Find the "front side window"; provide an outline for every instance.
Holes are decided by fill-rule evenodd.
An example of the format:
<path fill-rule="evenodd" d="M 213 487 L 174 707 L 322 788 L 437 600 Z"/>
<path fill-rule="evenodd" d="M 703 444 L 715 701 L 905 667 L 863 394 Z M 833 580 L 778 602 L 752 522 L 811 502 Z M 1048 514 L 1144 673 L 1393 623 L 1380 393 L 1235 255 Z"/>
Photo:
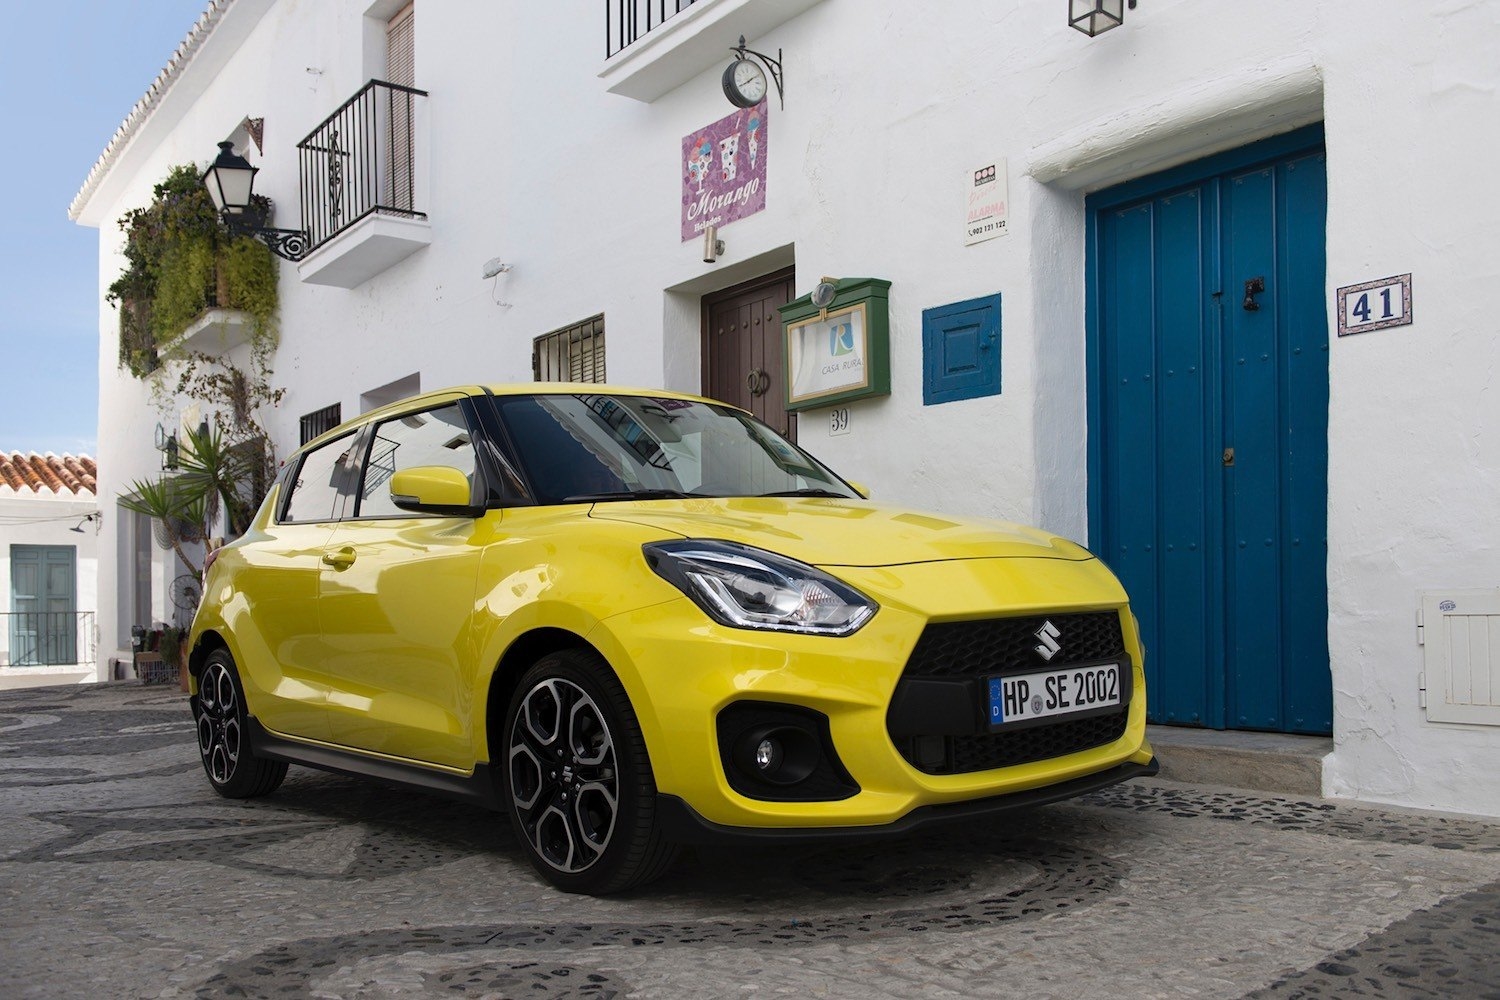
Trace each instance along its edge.
<path fill-rule="evenodd" d="M 678 399 L 594 394 L 564 395 L 538 394 L 496 400 L 533 491 L 541 504 L 680 496 L 731 497 L 803 494 L 855 498 L 856 492 L 818 461 L 752 417 L 731 408 Z"/>
<path fill-rule="evenodd" d="M 393 504 L 389 486 L 391 478 L 397 471 L 418 466 L 444 466 L 457 468 L 472 480 L 475 472 L 475 449 L 473 439 L 460 407 L 455 403 L 435 409 L 411 414 L 384 421 L 375 427 L 358 494 L 357 517 L 412 516 Z"/>
<path fill-rule="evenodd" d="M 345 435 L 304 455 L 298 465 L 295 476 L 289 480 L 288 493 L 281 520 L 290 523 L 330 521 L 334 519 L 339 488 L 347 474 L 352 455 L 353 435 Z"/>

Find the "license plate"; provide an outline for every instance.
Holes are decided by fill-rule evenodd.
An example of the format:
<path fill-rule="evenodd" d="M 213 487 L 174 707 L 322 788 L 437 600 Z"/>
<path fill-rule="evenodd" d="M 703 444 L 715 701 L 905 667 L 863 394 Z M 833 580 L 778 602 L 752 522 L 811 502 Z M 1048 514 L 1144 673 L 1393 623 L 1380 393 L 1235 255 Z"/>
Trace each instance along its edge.
<path fill-rule="evenodd" d="M 988 721 L 991 728 L 1122 704 L 1120 664 L 1098 664 L 988 679 Z"/>

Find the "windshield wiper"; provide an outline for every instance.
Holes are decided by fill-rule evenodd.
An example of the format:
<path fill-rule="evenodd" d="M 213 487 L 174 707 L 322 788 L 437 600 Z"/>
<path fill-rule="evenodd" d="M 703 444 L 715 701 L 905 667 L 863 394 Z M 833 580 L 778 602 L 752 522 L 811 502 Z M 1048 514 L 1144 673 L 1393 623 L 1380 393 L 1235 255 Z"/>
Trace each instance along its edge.
<path fill-rule="evenodd" d="M 563 498 L 560 503 L 575 503 L 601 501 L 663 499 L 688 499 L 694 495 L 680 490 L 663 489 L 632 490 L 578 494 Z"/>
<path fill-rule="evenodd" d="M 770 492 L 759 495 L 763 497 L 796 497 L 800 496 L 813 497 L 822 497 L 846 499 L 854 499 L 847 494 L 820 488 L 804 488 L 794 490 Z"/>

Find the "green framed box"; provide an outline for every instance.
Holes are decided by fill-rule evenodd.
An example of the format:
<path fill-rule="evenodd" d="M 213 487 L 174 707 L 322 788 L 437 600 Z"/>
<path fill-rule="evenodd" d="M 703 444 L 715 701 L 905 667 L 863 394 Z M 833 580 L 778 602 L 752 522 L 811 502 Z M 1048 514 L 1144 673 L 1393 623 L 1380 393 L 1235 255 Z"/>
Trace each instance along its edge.
<path fill-rule="evenodd" d="M 827 406 L 864 397 L 890 394 L 888 292 L 892 282 L 876 278 L 845 278 L 834 282 L 834 297 L 825 309 L 812 304 L 811 292 L 781 307 L 787 387 L 787 409 L 794 411 Z"/>

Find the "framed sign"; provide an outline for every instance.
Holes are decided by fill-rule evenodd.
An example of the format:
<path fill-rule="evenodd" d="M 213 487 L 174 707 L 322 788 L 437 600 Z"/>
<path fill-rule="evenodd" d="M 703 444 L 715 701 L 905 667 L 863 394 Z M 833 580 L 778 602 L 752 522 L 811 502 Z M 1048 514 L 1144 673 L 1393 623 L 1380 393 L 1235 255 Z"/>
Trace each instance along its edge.
<path fill-rule="evenodd" d="M 845 279 L 834 283 L 834 297 L 825 309 L 813 305 L 809 294 L 780 308 L 784 330 L 788 410 L 801 410 L 868 396 L 889 394 L 889 329 L 887 293 L 890 283 L 879 279 Z"/>
<path fill-rule="evenodd" d="M 1338 337 L 1412 323 L 1412 275 L 1409 273 L 1347 286 L 1337 289 L 1338 316 Z"/>
<path fill-rule="evenodd" d="M 788 368 L 788 401 L 794 405 L 816 398 L 866 389 L 869 385 L 867 305 L 861 303 L 821 316 L 817 316 L 786 325 Z"/>

